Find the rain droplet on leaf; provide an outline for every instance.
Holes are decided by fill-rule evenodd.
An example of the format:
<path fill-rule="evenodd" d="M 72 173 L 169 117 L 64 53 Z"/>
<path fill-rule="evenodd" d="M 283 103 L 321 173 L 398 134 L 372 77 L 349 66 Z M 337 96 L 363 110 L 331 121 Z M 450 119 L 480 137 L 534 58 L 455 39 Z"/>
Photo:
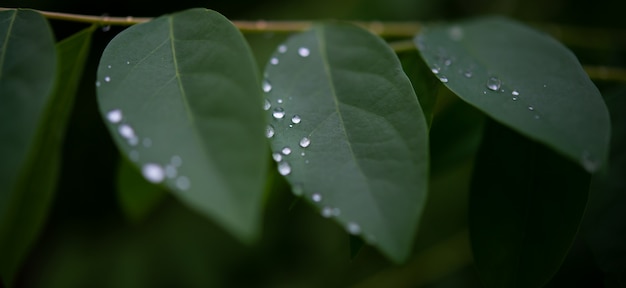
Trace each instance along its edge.
<path fill-rule="evenodd" d="M 163 168 L 159 165 L 154 163 L 148 163 L 142 166 L 142 174 L 146 180 L 152 183 L 159 183 L 163 181 L 165 177 L 165 173 Z"/>
<path fill-rule="evenodd" d="M 501 85 L 501 81 L 499 78 L 495 77 L 490 77 L 487 82 L 487 88 L 493 91 L 497 91 L 500 89 Z"/>

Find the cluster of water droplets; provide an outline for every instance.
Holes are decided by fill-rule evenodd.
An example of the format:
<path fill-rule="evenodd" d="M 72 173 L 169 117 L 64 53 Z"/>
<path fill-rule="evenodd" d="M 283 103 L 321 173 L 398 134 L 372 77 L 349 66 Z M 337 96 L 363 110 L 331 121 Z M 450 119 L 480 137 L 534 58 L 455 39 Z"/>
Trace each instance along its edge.
<path fill-rule="evenodd" d="M 144 178 L 148 181 L 156 184 L 161 183 L 167 179 L 171 181 L 174 186 L 181 190 L 188 190 L 191 186 L 191 182 L 189 178 L 183 175 L 179 175 L 178 171 L 182 164 L 182 158 L 177 155 L 171 156 L 170 163 L 162 164 L 151 162 L 142 163 L 141 172 Z M 140 158 L 139 149 L 146 149 L 152 147 L 153 143 L 151 138 L 144 137 L 141 141 L 134 128 L 125 119 L 124 112 L 120 109 L 116 108 L 108 111 L 105 116 L 106 120 L 112 125 L 116 125 L 117 131 L 122 138 L 127 142 L 129 146 L 134 147 L 129 153 L 130 160 L 134 162 L 139 162 Z M 111 76 L 104 76 L 104 83 L 111 83 Z M 98 81 L 95 85 L 98 87 L 102 84 Z M 113 65 L 107 65 L 107 69 L 111 69 Z M 126 65 L 130 65 L 130 61 L 125 61 Z"/>

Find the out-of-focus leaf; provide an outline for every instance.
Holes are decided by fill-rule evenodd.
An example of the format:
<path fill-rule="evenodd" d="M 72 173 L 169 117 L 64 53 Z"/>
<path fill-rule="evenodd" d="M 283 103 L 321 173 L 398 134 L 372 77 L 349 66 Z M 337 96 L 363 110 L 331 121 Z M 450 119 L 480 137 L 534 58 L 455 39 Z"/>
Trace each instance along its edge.
<path fill-rule="evenodd" d="M 120 150 L 132 160 L 148 181 L 155 183 L 163 183 L 188 205 L 217 221 L 225 228 L 245 242 L 253 241 L 259 235 L 263 192 L 267 165 L 267 143 L 263 136 L 264 121 L 262 116 L 259 79 L 254 59 L 242 35 L 232 23 L 216 12 L 204 9 L 192 9 L 157 18 L 149 22 L 131 27 L 116 36 L 105 49 L 98 70 L 98 97 L 101 113 Z"/>
<path fill-rule="evenodd" d="M 620 90 L 604 97 L 611 114 L 612 130 L 612 135 L 609 162 L 607 166 L 592 178 L 589 203 L 582 230 L 584 237 L 588 243 L 598 265 L 605 275 L 605 287 L 624 287 L 626 283 L 626 184 L 624 177 L 626 173 L 626 115 L 624 108 L 626 108 L 626 88 Z"/>
<path fill-rule="evenodd" d="M 426 28 L 415 38 L 421 54 L 432 70 L 447 87 L 465 101 L 476 107 L 494 119 L 530 138 L 545 144 L 574 161 L 590 172 L 594 172 L 606 162 L 610 133 L 610 123 L 607 109 L 598 90 L 585 72 L 574 54 L 561 44 L 548 36 L 533 30 L 519 23 L 503 18 L 485 18 L 460 23 Z"/>
<path fill-rule="evenodd" d="M 539 287 L 546 283 L 559 268 L 575 238 L 586 205 L 590 176 L 579 166 L 544 146 L 526 138 L 494 121 L 488 121 L 485 134 L 476 162 L 470 195 L 469 218 L 472 247 L 475 263 L 485 287 Z"/>
<path fill-rule="evenodd" d="M 417 96 L 427 122 L 430 128 L 432 123 L 435 106 L 437 98 L 438 90 L 440 84 L 436 77 L 434 77 L 419 55 L 416 51 L 408 51 L 398 54 L 404 71 L 410 80 Z"/>
<path fill-rule="evenodd" d="M 124 159 L 120 163 L 118 170 L 117 186 L 118 198 L 123 211 L 131 221 L 138 223 L 145 219 L 160 203 L 167 194 L 164 188 L 148 182 L 144 179 L 139 171 L 130 163 Z"/>
<path fill-rule="evenodd" d="M 35 12 L 26 10 L 2 11 L 1 25 L 8 23 L 8 29 L 0 28 L 6 34 L 0 36 L 6 42 L 2 42 L 0 85 L 0 120 L 10 125 L 2 125 L 2 138 L 7 137 L 6 146 L 0 151 L 2 158 L 9 161 L 1 163 L 0 173 L 14 178 L 0 179 L 0 191 L 9 193 L 0 202 L 0 233 L 0 272 L 9 286 L 13 285 L 13 278 L 38 235 L 44 223 L 56 188 L 67 121 L 71 113 L 76 92 L 88 54 L 93 28 L 86 29 L 58 43 L 55 50 L 52 32 L 43 16 Z M 56 77 L 56 88 L 52 84 Z"/>
<path fill-rule="evenodd" d="M 363 236 L 366 242 L 376 246 L 391 259 L 400 263 L 407 258 L 426 197 L 428 177 L 428 128 L 414 91 L 402 69 L 397 57 L 383 40 L 360 28 L 339 24 L 316 25 L 312 30 L 295 35 L 278 48 L 266 67 L 263 88 L 267 98 L 264 106 L 270 123 L 267 129 L 274 157 L 278 164 L 278 171 L 287 178 L 297 196 L 303 195 L 320 210 L 322 215 L 336 220 L 350 233 Z"/>

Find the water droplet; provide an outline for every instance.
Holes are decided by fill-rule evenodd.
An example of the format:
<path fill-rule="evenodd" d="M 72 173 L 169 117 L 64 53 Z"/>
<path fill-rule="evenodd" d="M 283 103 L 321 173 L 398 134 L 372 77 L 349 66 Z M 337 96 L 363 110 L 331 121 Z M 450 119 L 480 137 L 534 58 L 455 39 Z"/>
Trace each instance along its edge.
<path fill-rule="evenodd" d="M 303 193 L 303 188 L 301 184 L 294 184 L 292 188 L 292 190 L 293 194 L 297 196 L 301 196 Z"/>
<path fill-rule="evenodd" d="M 514 90 L 510 93 L 514 96 L 518 96 L 519 94 L 520 93 L 516 90 Z"/>
<path fill-rule="evenodd" d="M 131 137 L 133 138 L 129 138 L 128 141 L 129 145 L 134 146 L 135 146 L 139 143 L 139 139 L 136 137 Z"/>
<path fill-rule="evenodd" d="M 184 191 L 189 189 L 191 185 L 190 180 L 185 176 L 179 176 L 176 181 L 176 185 L 179 189 Z"/>
<path fill-rule="evenodd" d="M 283 102 L 283 101 L 280 97 L 278 100 L 277 98 L 277 103 L 280 104 L 284 103 Z"/>
<path fill-rule="evenodd" d="M 174 155 L 173 157 L 172 155 L 171 161 L 170 161 L 172 165 L 176 167 L 180 167 L 182 164 L 182 158 L 180 156 L 176 155 Z"/>
<path fill-rule="evenodd" d="M 133 128 L 127 124 L 123 124 L 119 126 L 118 130 L 121 136 L 127 139 L 134 138 L 135 136 L 135 134 Z"/>
<path fill-rule="evenodd" d="M 291 150 L 289 147 L 284 147 L 281 151 L 282 154 L 286 155 L 290 155 L 292 151 Z"/>
<path fill-rule="evenodd" d="M 346 227 L 347 231 L 351 234 L 353 235 L 357 235 L 360 234 L 361 230 L 360 226 L 357 223 L 353 222 L 349 222 Z"/>
<path fill-rule="evenodd" d="M 129 65 L 130 65 L 130 61 L 126 61 L 126 64 Z"/>
<path fill-rule="evenodd" d="M 293 124 L 289 124 L 289 128 L 293 128 Z"/>
<path fill-rule="evenodd" d="M 285 115 L 284 109 L 279 107 L 278 107 L 274 109 L 272 115 L 275 119 L 282 119 Z"/>
<path fill-rule="evenodd" d="M 301 122 L 301 119 L 299 115 L 294 115 L 291 120 L 293 122 L 291 123 L 298 124 Z"/>
<path fill-rule="evenodd" d="M 495 77 L 490 77 L 487 82 L 487 88 L 493 91 L 497 91 L 500 89 L 501 85 L 501 81 L 499 78 Z"/>
<path fill-rule="evenodd" d="M 177 169 L 173 165 L 169 164 L 165 166 L 165 176 L 166 174 L 167 178 L 172 179 L 176 177 L 177 175 Z"/>
<path fill-rule="evenodd" d="M 271 91 L 272 89 L 271 83 L 267 80 L 263 80 L 262 85 L 262 90 L 267 93 Z"/>
<path fill-rule="evenodd" d="M 303 148 L 305 148 L 309 146 L 311 142 L 309 138 L 305 137 L 304 137 L 300 140 L 299 145 Z"/>
<path fill-rule="evenodd" d="M 460 27 L 456 26 L 452 26 L 448 31 L 449 37 L 454 41 L 459 41 L 463 39 L 463 31 Z"/>
<path fill-rule="evenodd" d="M 265 99 L 264 98 L 263 109 L 266 111 L 270 109 L 271 108 L 271 104 L 269 100 Z"/>
<path fill-rule="evenodd" d="M 144 138 L 142 142 L 143 146 L 147 148 L 151 147 L 152 145 L 152 140 L 149 138 Z"/>
<path fill-rule="evenodd" d="M 110 82 L 111 80 L 112 79 L 108 76 L 105 76 L 104 80 L 106 81 L 104 82 Z"/>
<path fill-rule="evenodd" d="M 283 54 L 287 51 L 288 47 L 285 45 L 280 45 L 278 48 L 278 52 L 282 54 Z"/>
<path fill-rule="evenodd" d="M 581 163 L 586 170 L 591 172 L 595 171 L 600 167 L 599 162 L 594 159 L 589 151 L 585 150 L 582 154 L 581 159 Z"/>
<path fill-rule="evenodd" d="M 513 102 L 514 101 L 517 101 L 519 99 L 516 97 L 512 97 Z"/>
<path fill-rule="evenodd" d="M 96 81 L 95 85 L 97 86 L 95 87 L 100 87 L 101 83 L 100 81 Z"/>
<path fill-rule="evenodd" d="M 165 177 L 165 173 L 163 169 L 160 165 L 153 163 L 148 163 L 142 166 L 142 173 L 145 179 L 150 182 L 153 183 L 159 183 L 163 181 Z"/>
<path fill-rule="evenodd" d="M 321 215 L 326 218 L 329 218 L 333 216 L 332 212 L 332 208 L 327 206 L 324 206 L 321 211 Z"/>
<path fill-rule="evenodd" d="M 280 162 L 277 167 L 280 174 L 284 176 L 288 175 L 291 173 L 291 169 L 290 165 L 286 162 Z"/>
<path fill-rule="evenodd" d="M 534 119 L 538 119 L 536 120 L 540 119 L 540 116 L 539 115 L 535 115 L 534 118 Z"/>
<path fill-rule="evenodd" d="M 310 50 L 308 48 L 304 47 L 300 47 L 298 50 L 298 54 L 302 57 L 308 57 L 310 54 Z"/>
<path fill-rule="evenodd" d="M 471 78 L 473 75 L 471 71 L 469 70 L 465 70 L 465 72 L 463 72 L 463 75 L 467 78 Z"/>
<path fill-rule="evenodd" d="M 270 64 L 275 65 L 277 65 L 279 63 L 279 59 L 275 57 L 274 57 L 270 59 Z"/>
<path fill-rule="evenodd" d="M 305 164 L 308 164 L 309 162 L 309 160 L 305 160 Z"/>
<path fill-rule="evenodd" d="M 444 61 L 444 65 L 446 66 L 450 66 L 452 64 L 452 60 L 450 59 L 445 59 Z"/>
<path fill-rule="evenodd" d="M 438 67 L 435 67 L 431 68 L 432 73 L 437 74 L 439 74 L 440 70 L 440 68 Z"/>
<path fill-rule="evenodd" d="M 130 151 L 129 156 L 130 159 L 135 162 L 139 160 L 139 152 L 135 150 L 131 150 L 133 151 Z"/>
<path fill-rule="evenodd" d="M 300 154 L 303 158 L 305 156 L 305 152 L 301 152 Z"/>
<path fill-rule="evenodd" d="M 108 65 L 107 68 L 110 69 L 111 69 L 111 65 Z"/>
<path fill-rule="evenodd" d="M 321 202 L 322 198 L 321 194 L 317 193 L 315 193 L 311 195 L 311 197 L 312 201 L 317 203 Z"/>
<path fill-rule="evenodd" d="M 442 75 L 439 77 L 439 80 L 443 83 L 447 83 L 449 81 L 447 77 Z"/>
<path fill-rule="evenodd" d="M 542 86 L 545 88 L 547 88 L 547 85 L 545 84 Z"/>
<path fill-rule="evenodd" d="M 275 131 L 272 125 L 267 125 L 266 127 L 265 134 L 266 138 L 272 138 L 274 136 L 275 132 Z"/>
<path fill-rule="evenodd" d="M 282 161 L 282 154 L 277 152 L 276 152 L 272 154 L 272 159 L 273 157 L 274 161 L 278 162 Z"/>
<path fill-rule="evenodd" d="M 486 95 L 488 93 L 486 91 L 482 91 L 484 92 L 482 93 Z"/>
<path fill-rule="evenodd" d="M 528 106 L 528 110 L 533 111 L 534 111 L 534 107 L 530 106 Z"/>
<path fill-rule="evenodd" d="M 116 109 L 109 111 L 106 116 L 108 121 L 112 123 L 119 123 L 122 119 L 123 118 L 122 111 L 119 109 Z"/>
<path fill-rule="evenodd" d="M 101 29 L 101 31 L 106 32 L 110 31 L 111 27 L 111 25 L 105 25 L 107 26 L 102 26 Z"/>

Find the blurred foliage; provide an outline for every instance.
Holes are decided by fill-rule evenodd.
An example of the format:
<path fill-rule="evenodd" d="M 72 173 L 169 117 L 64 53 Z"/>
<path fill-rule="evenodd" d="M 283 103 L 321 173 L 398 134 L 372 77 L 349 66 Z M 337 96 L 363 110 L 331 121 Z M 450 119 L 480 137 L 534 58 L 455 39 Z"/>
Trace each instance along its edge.
<path fill-rule="evenodd" d="M 390 287 L 480 287 L 477 276 L 472 266 L 466 229 L 467 199 L 474 157 L 482 131 L 482 115 L 449 94 L 445 88 L 440 88 L 431 131 L 432 163 L 430 195 L 417 237 L 412 259 L 403 266 L 394 266 L 367 244 L 351 261 L 349 239 L 341 227 L 323 218 L 307 204 L 296 202 L 284 180 L 273 174 L 266 207 L 262 240 L 252 247 L 242 245 L 210 221 L 187 209 L 171 196 L 165 197 L 144 220 L 136 223 L 126 218 L 117 199 L 116 180 L 120 156 L 102 122 L 97 107 L 94 86 L 97 64 L 105 46 L 124 27 L 114 27 L 109 32 L 95 32 L 89 60 L 77 96 L 64 147 L 63 166 L 53 206 L 44 231 L 19 275 L 18 286 L 23 287 L 343 287 L 347 286 L 378 287 L 376 283 L 394 283 Z M 143 0 L 80 1 L 76 0 L 4 0 L 2 6 L 96 15 L 127 16 L 155 16 L 193 7 L 209 7 L 232 19 L 330 19 L 443 21 L 488 14 L 500 14 L 533 24 L 549 23 L 619 32 L 626 27 L 622 16 L 626 2 L 607 0 L 592 1 L 570 0 L 541 1 L 493 0 L 464 1 L 391 0 L 221 1 L 178 0 L 167 3 Z M 574 246 L 561 270 L 548 286 L 553 287 L 602 287 L 602 275 L 584 241 L 580 240 Z M 549 30 L 567 39 L 563 33 L 578 41 L 564 41 L 584 64 L 599 64 L 626 67 L 624 40 L 610 38 L 599 47 L 585 47 L 575 32 Z M 262 68 L 273 48 L 286 35 L 267 34 L 246 35 Z M 57 40 L 61 40 L 88 25 L 52 20 Z M 602 93 L 615 88 L 619 84 L 596 82 Z"/>

